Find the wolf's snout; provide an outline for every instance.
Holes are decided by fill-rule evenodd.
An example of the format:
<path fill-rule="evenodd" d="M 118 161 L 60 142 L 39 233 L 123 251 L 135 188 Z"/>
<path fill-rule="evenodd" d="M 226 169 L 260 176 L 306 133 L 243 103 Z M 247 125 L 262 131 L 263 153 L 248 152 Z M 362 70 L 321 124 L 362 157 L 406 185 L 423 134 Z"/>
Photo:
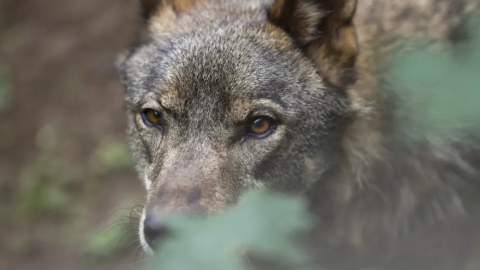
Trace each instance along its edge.
<path fill-rule="evenodd" d="M 149 246 L 153 249 L 157 246 L 159 240 L 166 236 L 169 232 L 169 230 L 166 224 L 163 219 L 153 214 L 150 214 L 145 218 L 143 226 L 143 231 L 145 239 Z"/>

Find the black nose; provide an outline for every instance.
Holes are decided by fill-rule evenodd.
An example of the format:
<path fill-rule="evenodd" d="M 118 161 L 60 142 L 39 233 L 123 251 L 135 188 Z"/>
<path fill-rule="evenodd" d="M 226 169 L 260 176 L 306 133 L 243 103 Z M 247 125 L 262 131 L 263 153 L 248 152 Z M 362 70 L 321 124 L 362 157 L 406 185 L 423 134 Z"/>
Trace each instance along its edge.
<path fill-rule="evenodd" d="M 158 240 L 168 234 L 168 230 L 167 226 L 163 221 L 162 219 L 157 217 L 154 215 L 148 215 L 144 221 L 144 228 L 143 230 L 145 239 L 149 246 L 153 249 L 155 249 L 158 243 Z"/>

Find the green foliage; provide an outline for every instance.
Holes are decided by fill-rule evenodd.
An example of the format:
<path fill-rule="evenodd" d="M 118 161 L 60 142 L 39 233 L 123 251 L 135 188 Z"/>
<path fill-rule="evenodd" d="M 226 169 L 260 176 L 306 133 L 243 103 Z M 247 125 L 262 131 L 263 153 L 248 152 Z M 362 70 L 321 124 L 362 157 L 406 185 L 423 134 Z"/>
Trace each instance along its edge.
<path fill-rule="evenodd" d="M 15 131 L 10 122 L 4 121 L 6 122 L 0 123 L 0 150 L 6 149 L 13 145 L 15 142 L 16 136 Z"/>
<path fill-rule="evenodd" d="M 121 141 L 110 138 L 105 138 L 107 139 L 102 140 L 100 144 L 96 150 L 92 155 L 90 161 L 90 165 L 92 169 L 95 173 L 102 174 L 108 172 L 122 169 L 131 167 L 131 163 L 130 154 L 128 149 L 124 141 Z"/>
<path fill-rule="evenodd" d="M 92 256 L 97 258 L 100 257 L 106 257 L 112 254 L 118 250 L 118 240 L 124 235 L 123 228 L 116 228 L 107 233 L 102 230 L 92 234 L 89 238 L 86 249 L 87 253 Z"/>
<path fill-rule="evenodd" d="M 103 258 L 111 255 L 120 249 L 122 240 L 124 240 L 125 236 L 128 232 L 123 224 L 114 223 L 109 225 L 102 225 L 101 228 L 94 232 L 90 233 L 89 237 L 88 237 L 85 249 L 86 253 L 95 258 Z"/>
<path fill-rule="evenodd" d="M 396 95 L 403 100 L 398 109 L 398 115 L 407 122 L 404 123 L 408 134 L 415 138 L 421 138 L 442 135 L 450 135 L 455 136 L 456 131 L 468 129 L 478 131 L 480 126 L 479 118 L 480 114 L 480 22 L 476 20 L 472 22 L 471 40 L 457 47 L 453 53 L 449 54 L 434 50 L 418 50 L 396 57 L 392 63 L 390 77 L 396 91 Z"/>
<path fill-rule="evenodd" d="M 20 178 L 22 185 L 19 192 L 19 205 L 22 213 L 28 216 L 36 217 L 46 213 L 65 213 L 71 204 L 71 196 L 65 191 L 71 179 L 68 164 L 54 158 L 47 156 L 42 156 L 37 159 L 28 167 L 24 170 Z"/>
<path fill-rule="evenodd" d="M 12 90 L 10 72 L 6 65 L 5 65 L 0 62 L 0 112 L 9 108 L 11 104 L 12 100 Z"/>
<path fill-rule="evenodd" d="M 139 212 L 134 208 L 132 209 L 119 206 L 116 211 L 113 212 L 106 223 L 102 224 L 96 229 L 89 233 L 88 237 L 87 237 L 84 250 L 91 258 L 98 259 L 105 258 L 124 248 L 126 244 L 132 241 L 132 239 L 139 239 L 136 230 L 138 225 L 136 221 L 140 218 Z M 132 205 L 132 202 L 125 202 L 121 205 Z"/>
<path fill-rule="evenodd" d="M 148 270 L 160 269 L 165 270 L 249 270 L 248 261 L 244 258 L 247 251 L 263 258 L 275 260 L 293 267 L 305 267 L 308 263 L 308 258 L 305 254 L 296 244 L 294 240 L 296 235 L 309 229 L 312 223 L 306 212 L 306 203 L 300 198 L 256 191 L 250 191 L 237 206 L 224 214 L 205 219 L 196 219 L 191 217 L 173 216 L 167 221 L 169 225 L 173 230 L 173 237 L 162 243 L 157 255 L 149 266 Z"/>
<path fill-rule="evenodd" d="M 57 133 L 53 127 L 46 125 L 40 129 L 35 138 L 36 144 L 40 151 L 39 155 L 29 164 L 23 170 L 19 178 L 19 185 L 15 199 L 19 201 L 15 204 L 16 208 L 12 210 L 12 218 L 29 219 L 38 217 L 44 214 L 65 214 L 70 211 L 72 204 L 72 197 L 68 190 L 69 186 L 73 181 L 74 169 L 71 165 L 64 161 L 55 157 L 52 151 L 57 146 Z"/>
<path fill-rule="evenodd" d="M 91 156 L 90 163 L 90 167 L 86 170 L 82 167 L 57 157 L 56 153 L 63 149 L 62 146 L 63 138 L 55 126 L 49 125 L 45 125 L 40 128 L 35 137 L 35 142 L 39 152 L 38 156 L 28 165 L 24 168 L 19 178 L 19 186 L 16 197 L 19 202 L 15 204 L 18 209 L 15 209 L 15 218 L 24 218 L 28 219 L 37 217 L 43 214 L 74 214 L 81 206 L 75 203 L 75 199 L 82 191 L 74 193 L 71 188 L 73 184 L 78 182 L 89 183 L 104 173 L 114 171 L 130 167 L 130 157 L 125 143 L 117 140 L 109 139 L 103 140 Z M 9 130 L 4 131 L 0 125 L 0 131 L 2 135 L 7 134 Z M 84 173 L 79 174 L 80 170 Z"/>
<path fill-rule="evenodd" d="M 123 211 L 116 211 L 114 216 L 110 219 L 116 220 L 113 223 L 103 224 L 95 231 L 90 234 L 87 240 L 85 250 L 87 254 L 94 258 L 103 258 L 111 255 L 122 248 L 125 244 L 125 240 L 131 240 L 131 237 L 137 237 L 130 234 L 132 233 L 130 212 L 125 216 Z M 113 138 L 105 138 L 100 143 L 94 153 L 90 156 L 89 167 L 93 177 L 98 178 L 105 174 L 132 167 L 130 156 L 126 143 L 122 140 L 118 140 Z M 135 212 L 134 218 L 139 218 Z M 124 203 L 128 205 L 132 204 Z"/>
<path fill-rule="evenodd" d="M 38 131 L 35 137 L 35 143 L 37 147 L 40 151 L 42 153 L 50 152 L 54 150 L 58 147 L 59 139 L 59 135 L 55 127 L 47 124 L 47 125 L 42 126 Z"/>

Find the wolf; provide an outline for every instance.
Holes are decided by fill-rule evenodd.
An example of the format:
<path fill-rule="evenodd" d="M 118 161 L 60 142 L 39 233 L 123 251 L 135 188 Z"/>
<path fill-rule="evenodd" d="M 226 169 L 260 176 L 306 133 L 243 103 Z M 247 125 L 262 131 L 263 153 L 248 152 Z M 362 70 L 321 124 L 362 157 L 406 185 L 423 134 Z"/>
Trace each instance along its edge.
<path fill-rule="evenodd" d="M 467 132 L 434 140 L 410 141 L 394 112 L 398 100 L 389 93 L 381 65 L 393 51 L 409 50 L 405 37 L 423 39 L 426 46 L 438 46 L 446 51 L 469 38 L 465 21 L 479 6 L 474 0 L 338 0 L 140 0 L 145 33 L 136 44 L 118 58 L 117 68 L 126 91 L 126 105 L 128 124 L 127 137 L 136 169 L 148 193 L 140 224 L 140 239 L 145 250 L 150 253 L 169 231 L 164 222 L 165 217 L 173 213 L 207 216 L 218 213 L 236 204 L 243 192 L 250 189 L 268 189 L 289 194 L 300 194 L 306 198 L 316 225 L 306 243 L 318 264 L 334 270 L 361 269 L 367 267 L 394 270 L 441 270 L 480 269 L 480 140 Z"/>

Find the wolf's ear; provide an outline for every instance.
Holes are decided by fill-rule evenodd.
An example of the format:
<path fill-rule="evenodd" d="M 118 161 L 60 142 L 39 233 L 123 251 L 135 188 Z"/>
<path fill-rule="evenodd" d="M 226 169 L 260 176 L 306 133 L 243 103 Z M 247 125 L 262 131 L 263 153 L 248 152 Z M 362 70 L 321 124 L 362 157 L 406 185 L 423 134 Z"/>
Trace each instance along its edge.
<path fill-rule="evenodd" d="M 155 13 L 159 11 L 160 7 L 164 4 L 164 1 L 162 0 L 140 0 L 141 7 L 142 11 L 142 16 L 145 20 L 149 20 L 151 16 Z"/>
<path fill-rule="evenodd" d="M 197 2 L 201 2 L 201 0 L 139 0 L 142 8 L 142 14 L 143 18 L 147 21 L 154 15 L 159 13 L 161 9 L 165 8 L 169 8 L 178 13 L 187 11 L 193 7 Z"/>
<path fill-rule="evenodd" d="M 356 35 L 353 20 L 356 8 L 357 0 L 275 0 L 274 4 L 268 9 L 268 18 L 270 22 L 285 30 L 315 63 L 322 74 L 330 83 L 337 84 L 344 84 L 352 82 L 355 75 L 353 71 L 357 53 L 357 46 Z"/>

